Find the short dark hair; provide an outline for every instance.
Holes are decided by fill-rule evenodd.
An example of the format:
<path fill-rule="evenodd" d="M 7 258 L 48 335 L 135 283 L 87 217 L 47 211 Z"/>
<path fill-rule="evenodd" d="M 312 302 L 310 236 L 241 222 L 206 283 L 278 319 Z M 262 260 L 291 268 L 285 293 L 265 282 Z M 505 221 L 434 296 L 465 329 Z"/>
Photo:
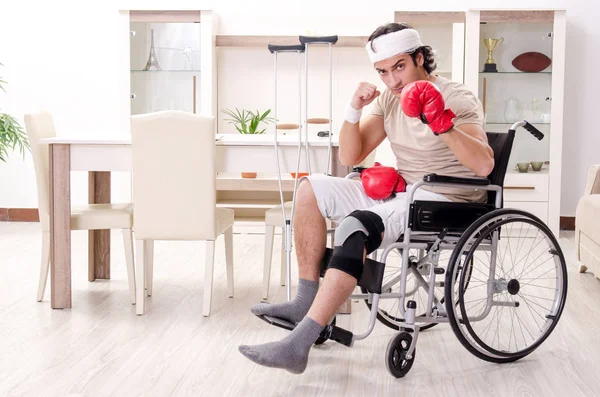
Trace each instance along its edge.
<path fill-rule="evenodd" d="M 437 68 L 433 53 L 433 49 L 429 46 L 425 45 L 418 48 L 411 53 L 410 54 L 416 67 L 417 65 L 416 57 L 420 52 L 423 56 L 424 60 L 424 67 L 427 73 L 430 74 Z M 368 41 L 371 42 L 371 49 L 374 51 L 372 40 L 383 35 L 406 29 L 414 29 L 413 27 L 405 23 L 388 23 L 388 24 L 380 26 L 369 36 Z"/>

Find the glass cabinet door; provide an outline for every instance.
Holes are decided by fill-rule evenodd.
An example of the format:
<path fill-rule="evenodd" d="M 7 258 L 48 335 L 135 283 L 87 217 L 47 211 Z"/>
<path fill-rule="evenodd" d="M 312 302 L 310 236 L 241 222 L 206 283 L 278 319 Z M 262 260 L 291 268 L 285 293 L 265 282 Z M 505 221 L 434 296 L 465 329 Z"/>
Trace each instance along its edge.
<path fill-rule="evenodd" d="M 550 150 L 550 138 L 552 78 L 553 22 L 549 21 L 511 21 L 495 20 L 486 21 L 486 14 L 482 11 L 479 33 L 479 68 L 478 95 L 484 107 L 486 118 L 486 131 L 491 132 L 507 132 L 513 123 L 524 119 L 533 124 L 546 136 L 540 141 L 524 130 L 517 130 L 509 163 L 509 173 L 519 172 L 515 169 L 517 163 L 535 163 L 544 162 L 542 170 L 534 169 L 530 166 L 528 171 L 548 173 Z"/>
<path fill-rule="evenodd" d="M 196 113 L 200 113 L 200 59 L 201 31 L 199 22 L 179 22 L 176 18 L 172 21 L 158 21 L 151 16 L 148 21 L 143 21 L 141 17 L 137 16 L 130 21 L 130 53 L 131 115 L 166 110 L 179 110 Z"/>

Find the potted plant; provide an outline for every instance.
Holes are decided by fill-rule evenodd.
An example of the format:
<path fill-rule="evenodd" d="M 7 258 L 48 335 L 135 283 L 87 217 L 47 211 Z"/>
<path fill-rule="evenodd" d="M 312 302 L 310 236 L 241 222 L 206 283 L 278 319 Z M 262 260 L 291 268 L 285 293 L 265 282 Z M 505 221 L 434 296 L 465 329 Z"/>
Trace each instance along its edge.
<path fill-rule="evenodd" d="M 15 118 L 8 114 L 0 112 L 0 161 L 6 162 L 9 154 L 9 150 L 14 150 L 17 146 L 24 157 L 25 154 L 25 150 L 30 148 L 28 140 L 26 135 L 19 123 Z M 5 92 L 4 84 L 8 84 L 0 76 L 0 89 Z"/>
<path fill-rule="evenodd" d="M 241 111 L 237 107 L 235 110 L 225 109 L 221 111 L 230 118 L 225 119 L 229 124 L 233 124 L 239 133 L 244 134 L 264 134 L 266 129 L 259 130 L 258 128 L 261 122 L 267 124 L 274 121 L 273 117 L 269 117 L 271 110 L 269 109 L 262 114 L 257 110 L 255 112 L 242 109 Z M 256 172 L 242 172 L 242 178 L 256 178 Z"/>

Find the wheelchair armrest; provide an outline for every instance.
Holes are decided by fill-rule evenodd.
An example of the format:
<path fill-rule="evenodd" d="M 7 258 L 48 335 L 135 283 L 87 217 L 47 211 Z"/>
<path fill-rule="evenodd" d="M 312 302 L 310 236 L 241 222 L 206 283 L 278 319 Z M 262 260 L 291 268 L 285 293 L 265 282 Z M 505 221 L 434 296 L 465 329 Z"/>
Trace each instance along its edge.
<path fill-rule="evenodd" d="M 450 183 L 454 184 L 475 185 L 485 186 L 490 185 L 490 181 L 486 178 L 477 178 L 459 177 L 440 175 L 433 173 L 424 175 L 423 180 L 424 182 L 437 183 Z"/>

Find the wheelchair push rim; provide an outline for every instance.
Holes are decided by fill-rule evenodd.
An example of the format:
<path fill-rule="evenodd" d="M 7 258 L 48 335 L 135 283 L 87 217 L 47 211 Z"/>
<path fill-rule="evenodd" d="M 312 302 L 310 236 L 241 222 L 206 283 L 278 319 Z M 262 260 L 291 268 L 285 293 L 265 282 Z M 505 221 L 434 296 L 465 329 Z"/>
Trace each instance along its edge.
<path fill-rule="evenodd" d="M 547 226 L 538 218 L 526 212 L 508 209 L 494 211 L 480 218 L 463 234 L 452 255 L 446 279 L 446 300 L 457 299 L 459 304 L 447 308 L 451 325 L 460 342 L 475 355 L 485 360 L 499 363 L 514 361 L 531 353 L 548 337 L 558 322 L 564 308 L 567 290 L 566 262 L 557 240 Z M 463 282 L 465 272 L 459 272 L 466 260 L 473 266 L 472 279 L 467 287 Z M 480 250 L 485 245 L 491 246 L 492 250 Z M 458 283 L 449 283 L 458 279 Z"/>

